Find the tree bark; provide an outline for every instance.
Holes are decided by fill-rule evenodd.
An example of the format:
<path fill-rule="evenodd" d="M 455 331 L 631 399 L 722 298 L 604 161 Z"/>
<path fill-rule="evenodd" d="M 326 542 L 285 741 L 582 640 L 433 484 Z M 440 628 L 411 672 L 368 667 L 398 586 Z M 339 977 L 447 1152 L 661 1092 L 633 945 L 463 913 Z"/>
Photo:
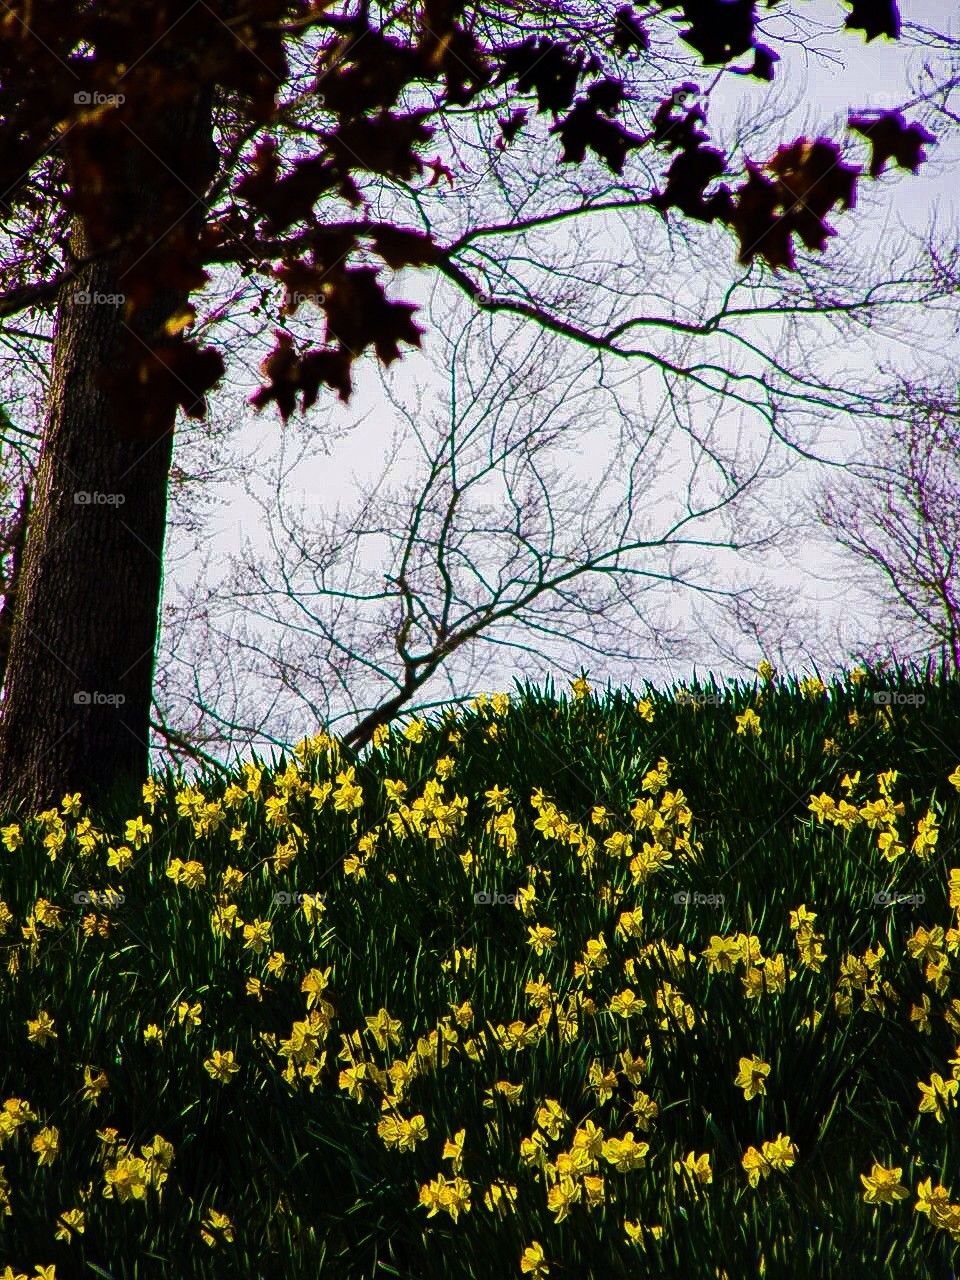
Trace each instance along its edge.
<path fill-rule="evenodd" d="M 11 633 L 17 595 L 17 588 L 21 574 L 30 512 L 31 492 L 29 484 L 24 484 L 21 490 L 17 513 L 10 534 L 11 563 L 9 577 L 5 587 L 2 605 L 0 605 L 0 686 L 2 686 L 8 658 Z"/>
<path fill-rule="evenodd" d="M 131 409 L 101 387 L 97 374 L 118 367 L 131 340 L 123 306 L 102 299 L 124 294 L 124 273 L 115 254 L 90 263 L 58 299 L 52 371 L 43 442 L 7 660 L 0 725 L 0 811 L 7 813 L 58 804 L 65 794 L 80 791 L 83 802 L 97 808 L 136 804 L 149 767 L 149 724 L 161 593 L 168 479 L 172 456 L 175 409 L 152 440 L 128 438 L 116 426 Z M 209 93 L 170 108 L 161 129 L 169 129 L 170 153 L 184 156 L 183 172 L 169 173 L 148 144 L 131 146 L 131 190 L 148 226 L 173 226 L 169 211 L 176 207 L 199 228 L 205 211 L 200 201 L 215 161 Z M 147 343 L 172 310 L 169 290 L 134 321 L 135 332 Z M 78 258 L 90 251 L 82 219 L 76 218 L 71 248 Z"/>

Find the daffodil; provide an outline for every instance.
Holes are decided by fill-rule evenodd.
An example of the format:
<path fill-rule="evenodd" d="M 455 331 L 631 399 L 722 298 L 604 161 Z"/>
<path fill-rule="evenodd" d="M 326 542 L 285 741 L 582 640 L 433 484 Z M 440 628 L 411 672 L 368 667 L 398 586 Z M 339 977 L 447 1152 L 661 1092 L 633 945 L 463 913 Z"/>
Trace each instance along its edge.
<path fill-rule="evenodd" d="M 545 1280 L 549 1273 L 549 1268 L 546 1262 L 543 1248 L 539 1242 L 535 1241 L 525 1248 L 521 1257 L 520 1269 L 523 1274 L 532 1277 L 532 1280 Z"/>
<path fill-rule="evenodd" d="M 459 1174 L 462 1166 L 463 1156 L 463 1150 L 466 1134 L 465 1129 L 461 1129 L 455 1134 L 453 1139 L 445 1142 L 442 1154 L 443 1159 L 449 1159 L 454 1174 Z"/>
<path fill-rule="evenodd" d="M 45 1126 L 35 1135 L 31 1142 L 31 1150 L 38 1154 L 38 1165 L 42 1166 L 54 1164 L 59 1151 L 59 1131 L 56 1127 Z"/>
<path fill-rule="evenodd" d="M 960 1086 L 957 1079 L 944 1080 L 939 1073 L 933 1072 L 929 1084 L 917 1082 L 921 1093 L 921 1100 L 918 1109 L 920 1113 L 933 1113 L 939 1123 L 943 1123 L 947 1109 L 956 1107 L 956 1095 Z"/>
<path fill-rule="evenodd" d="M 56 1039 L 57 1035 L 53 1018 L 45 1011 L 40 1011 L 35 1019 L 27 1020 L 28 1036 L 30 1042 L 45 1046 L 48 1040 Z"/>
<path fill-rule="evenodd" d="M 222 1242 L 231 1243 L 234 1238 L 234 1230 L 231 1218 L 211 1207 L 201 1224 L 201 1237 L 204 1243 L 211 1247 L 215 1247 Z"/>
<path fill-rule="evenodd" d="M 738 736 L 744 736 L 749 733 L 755 737 L 761 736 L 762 730 L 760 719 L 755 710 L 748 707 L 743 713 L 735 717 Z"/>
<path fill-rule="evenodd" d="M 874 1161 L 870 1175 L 860 1174 L 861 1181 L 865 1189 L 863 1196 L 864 1202 L 891 1204 L 908 1197 L 910 1192 L 901 1182 L 902 1167 L 886 1167 Z"/>
<path fill-rule="evenodd" d="M 674 1162 L 674 1171 L 678 1174 L 682 1173 L 690 1181 L 702 1185 L 712 1184 L 713 1177 L 709 1153 L 697 1154 L 691 1150 L 682 1161 Z"/>
<path fill-rule="evenodd" d="M 235 1061 L 233 1051 L 229 1050 L 222 1052 L 218 1050 L 214 1050 L 211 1058 L 204 1061 L 204 1067 L 212 1079 L 220 1083 L 228 1083 L 241 1069 Z"/>
<path fill-rule="evenodd" d="M 649 1150 L 649 1144 L 642 1142 L 637 1142 L 635 1136 L 632 1132 L 628 1132 L 622 1139 L 610 1138 L 605 1141 L 602 1146 L 602 1156 L 620 1172 L 625 1172 L 640 1166 L 643 1162 Z"/>
<path fill-rule="evenodd" d="M 739 1071 L 734 1082 L 737 1087 L 742 1089 L 747 1102 L 757 1096 L 766 1094 L 766 1078 L 770 1073 L 771 1069 L 770 1065 L 752 1054 L 751 1058 L 741 1057 L 739 1061 Z"/>

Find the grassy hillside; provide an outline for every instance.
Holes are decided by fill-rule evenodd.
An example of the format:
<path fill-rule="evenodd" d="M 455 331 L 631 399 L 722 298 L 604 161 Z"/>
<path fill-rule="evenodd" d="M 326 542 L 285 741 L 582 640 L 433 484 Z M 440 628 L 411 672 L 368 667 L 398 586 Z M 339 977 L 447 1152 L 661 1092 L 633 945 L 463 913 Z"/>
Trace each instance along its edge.
<path fill-rule="evenodd" d="M 960 870 L 960 686 L 859 669 L 833 685 L 780 680 L 765 667 L 753 684 L 656 692 L 523 689 L 382 735 L 365 758 L 348 760 L 324 733 L 274 763 L 246 762 L 231 781 L 151 779 L 140 812 L 109 820 L 85 813 L 81 798 L 0 829 L 0 1264 L 8 1276 L 209 1277 L 624 1280 L 628 1277 L 951 1277 L 960 1234 L 960 982 L 958 976 Z"/>

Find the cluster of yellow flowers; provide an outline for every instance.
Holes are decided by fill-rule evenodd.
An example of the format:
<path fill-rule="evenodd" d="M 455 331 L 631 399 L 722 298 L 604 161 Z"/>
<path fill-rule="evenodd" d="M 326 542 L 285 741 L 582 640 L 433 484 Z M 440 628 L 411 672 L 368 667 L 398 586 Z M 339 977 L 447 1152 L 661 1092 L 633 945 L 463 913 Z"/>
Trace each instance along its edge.
<path fill-rule="evenodd" d="M 742 1157 L 742 1166 L 747 1175 L 750 1186 L 756 1187 L 761 1179 L 770 1176 L 774 1171 L 783 1172 L 794 1166 L 797 1155 L 797 1148 L 787 1135 L 780 1134 L 775 1140 L 763 1142 L 761 1151 L 751 1145 Z"/>
<path fill-rule="evenodd" d="M 739 933 L 731 936 L 712 935 L 708 946 L 702 953 L 702 958 L 706 961 L 708 972 L 731 973 L 738 964 L 743 966 L 741 982 L 745 998 L 758 999 L 764 994 L 780 994 L 785 990 L 786 982 L 796 977 L 796 970 L 787 967 L 786 960 L 782 952 L 771 956 L 765 956 L 762 951 L 760 940 L 757 936 Z"/>
<path fill-rule="evenodd" d="M 122 1202 L 145 1201 L 151 1189 L 160 1201 L 174 1158 L 174 1147 L 157 1133 L 151 1142 L 141 1145 L 139 1155 L 135 1154 L 131 1143 L 121 1141 L 115 1128 L 108 1127 L 97 1131 L 101 1152 L 103 1178 L 102 1197 Z M 59 1156 L 60 1132 L 56 1126 L 42 1124 L 29 1102 L 22 1098 L 10 1097 L 5 1100 L 0 1115 L 0 1149 L 29 1124 L 39 1125 L 30 1142 L 30 1150 L 36 1154 L 38 1167 L 51 1166 Z M 69 1243 L 75 1234 L 83 1235 L 86 1224 L 85 1208 L 94 1192 L 93 1182 L 78 1190 L 79 1205 L 61 1212 L 57 1218 L 55 1239 Z M 233 1225 L 226 1215 L 212 1208 L 202 1224 L 202 1237 L 209 1244 L 233 1240 Z M 95 1104 L 108 1086 L 107 1073 L 88 1066 L 84 1068 L 83 1100 Z M 4 1167 L 0 1165 L 0 1216 L 12 1213 Z M 37 1266 L 37 1273 L 45 1278 L 54 1275 L 53 1269 Z"/>
<path fill-rule="evenodd" d="M 878 796 L 857 806 L 845 798 L 838 802 L 827 793 L 810 797 L 809 808 L 819 824 L 830 823 L 849 832 L 862 823 L 877 833 L 877 847 L 885 860 L 892 863 L 905 854 L 906 846 L 901 840 L 896 820 L 906 812 L 903 802 L 894 802 L 890 791 L 897 778 L 897 771 L 891 770 L 877 775 Z M 911 844 L 911 851 L 922 860 L 929 860 L 938 843 L 940 814 L 931 806 L 917 821 L 915 834 Z M 860 782 L 860 771 L 852 776 L 845 774 L 840 784 L 848 797 Z"/>

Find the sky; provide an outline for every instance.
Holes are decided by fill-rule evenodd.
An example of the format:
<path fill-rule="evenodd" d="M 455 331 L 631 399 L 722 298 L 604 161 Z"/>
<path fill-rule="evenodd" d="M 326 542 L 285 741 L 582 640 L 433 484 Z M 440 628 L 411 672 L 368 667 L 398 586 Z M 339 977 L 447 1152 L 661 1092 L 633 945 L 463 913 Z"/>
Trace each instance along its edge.
<path fill-rule="evenodd" d="M 458 332 L 472 311 L 468 303 L 430 273 L 405 271 L 387 284 L 390 296 L 422 304 L 418 320 L 428 328 L 421 351 L 411 352 L 382 375 L 369 358 L 354 368 L 357 393 L 348 406 L 328 405 L 305 422 L 282 427 L 273 411 L 258 416 L 235 396 L 243 420 L 231 445 L 250 465 L 249 491 L 228 479 L 215 488 L 217 501 L 199 537 L 173 532 L 165 588 L 167 610 L 196 591 L 198 582 L 215 582 L 226 573 L 229 558 L 242 544 L 270 556 L 270 532 L 255 497 L 268 498 L 277 457 L 291 458 L 301 442 L 312 441 L 315 453 L 290 471 L 280 491 L 280 503 L 320 529 L 380 475 L 392 438 L 403 448 L 384 476 L 387 485 L 401 487 L 423 475 L 423 456 L 411 427 L 449 413 L 451 351 L 444 339 Z M 744 566 L 734 554 L 708 551 L 704 581 L 723 587 L 740 573 L 782 596 L 769 621 L 791 633 L 784 655 L 806 672 L 845 644 L 850 650 L 878 639 L 868 586 L 838 588 L 842 564 L 814 530 L 802 527 L 814 486 L 826 471 L 808 464 L 769 481 L 743 511 L 744 527 L 773 527 L 778 518 L 793 522 L 760 561 Z M 786 45 L 775 88 L 785 116 L 771 136 L 787 141 L 802 134 L 840 138 L 847 110 L 884 109 L 906 102 L 923 87 L 923 65 L 938 55 L 876 39 L 867 47 L 859 34 L 825 32 L 816 39 L 819 55 L 801 59 Z M 623 422 L 634 434 L 663 400 L 662 383 L 625 361 L 591 369 L 583 352 L 555 349 L 538 404 L 563 386 L 556 412 L 578 405 L 555 456 L 574 489 L 569 525 L 576 519 L 577 489 L 605 475 L 614 494 L 626 475 Z M 691 634 L 677 650 L 664 654 L 642 640 L 629 660 L 606 653 L 581 655 L 591 680 L 641 688 L 646 680 L 663 687 L 710 671 L 720 680 L 744 675 L 744 662 L 756 663 L 762 649 L 690 592 L 668 583 L 650 599 L 650 616 L 687 626 Z M 933 215 L 944 230 L 958 226 L 956 133 L 934 149 L 916 177 L 898 172 L 862 185 L 858 209 L 835 217 L 838 251 L 876 264 L 908 229 L 923 235 Z M 834 376 L 870 374 L 878 363 L 956 366 L 956 339 L 935 342 L 937 319 L 929 316 L 916 320 L 917 353 L 878 334 L 848 348 L 810 329 L 810 363 Z M 543 667 L 507 645 L 486 649 L 482 680 L 474 679 L 466 662 L 452 661 L 449 670 L 459 696 L 512 689 L 514 677 L 540 679 Z M 651 271 L 652 310 L 662 314 L 664 304 L 685 305 L 670 289 L 719 288 L 734 266 L 735 242 L 726 237 L 727 262 L 718 260 L 724 242 L 711 241 L 710 261 L 690 254 L 685 273 L 674 271 L 662 285 Z M 733 137 L 769 88 L 747 77 L 729 77 L 710 98 L 710 133 L 719 140 Z M 682 434 L 671 441 L 644 498 L 653 520 L 677 508 L 677 477 L 690 462 L 690 441 Z M 712 427 L 726 445 L 756 459 L 764 446 L 763 426 L 747 414 L 726 416 Z M 862 447 L 849 423 L 822 418 L 812 437 L 819 455 L 842 462 Z M 954 6 L 940 0 L 904 1 L 903 18 L 960 34 Z M 625 224 L 612 220 L 576 251 L 587 264 L 621 256 Z M 490 370 L 482 325 L 462 356 L 462 385 Z M 568 627 L 552 648 L 567 674 L 553 668 L 557 686 L 578 672 L 577 652 Z M 363 562 L 382 579 L 389 536 L 369 541 Z M 330 718 L 339 733 L 356 722 L 344 697 L 334 694 Z M 713 419 L 709 396 L 689 407 L 693 429 L 706 430 Z M 424 701 L 449 696 L 450 682 L 436 678 L 421 691 Z M 776 329 L 756 321 L 747 335 L 777 346 Z M 835 22 L 837 6 L 813 0 L 806 12 Z M 630 237 L 666 236 L 647 213 L 651 227 L 629 226 Z M 254 389 L 255 375 L 233 369 L 240 395 Z M 266 650 L 276 641 L 277 630 L 260 623 L 257 635 Z M 316 731 L 307 707 L 303 708 L 303 733 Z M 525 339 L 513 333 L 508 350 L 519 351 Z M 242 364 L 251 372 L 259 359 L 248 351 Z M 850 149 L 861 162 L 867 152 L 850 139 Z M 755 156 L 765 158 L 766 139 L 757 138 Z M 385 685 L 373 683 L 367 696 L 382 696 Z M 168 643 L 159 660 L 178 661 Z M 775 49 L 779 33 L 774 22 L 768 35 Z M 206 660 L 217 667 L 221 658 L 211 649 Z M 244 696 L 257 700 L 256 680 Z M 407 416 L 390 404 L 385 387 Z M 182 656 L 184 670 L 197 659 Z"/>

